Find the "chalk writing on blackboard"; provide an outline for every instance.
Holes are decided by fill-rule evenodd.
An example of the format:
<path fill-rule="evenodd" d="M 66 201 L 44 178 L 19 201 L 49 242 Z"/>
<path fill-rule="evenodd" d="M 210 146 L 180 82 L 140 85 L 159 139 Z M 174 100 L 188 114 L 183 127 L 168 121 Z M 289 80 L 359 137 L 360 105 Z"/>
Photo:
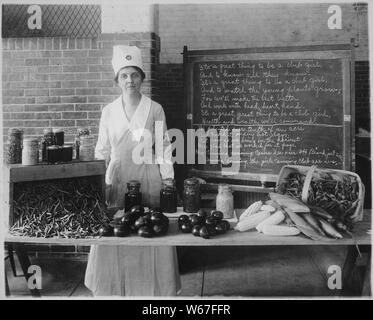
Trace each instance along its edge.
<path fill-rule="evenodd" d="M 203 128 L 240 129 L 241 159 L 241 171 L 278 171 L 285 164 L 318 165 L 322 167 L 341 168 L 343 164 L 343 79 L 340 59 L 316 59 L 302 60 L 293 60 L 216 61 L 199 62 L 194 64 L 193 77 L 193 126 Z"/>

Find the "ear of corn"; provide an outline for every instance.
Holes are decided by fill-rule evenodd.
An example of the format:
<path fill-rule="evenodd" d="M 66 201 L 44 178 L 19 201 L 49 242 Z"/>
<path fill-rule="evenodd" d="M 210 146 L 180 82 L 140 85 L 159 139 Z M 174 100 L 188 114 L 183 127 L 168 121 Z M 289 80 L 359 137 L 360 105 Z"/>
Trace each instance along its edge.
<path fill-rule="evenodd" d="M 285 218 L 285 216 L 282 211 L 279 210 L 277 211 L 269 217 L 257 225 L 256 228 L 259 232 L 262 232 L 262 228 L 266 225 L 277 225 L 281 223 Z"/>
<path fill-rule="evenodd" d="M 263 204 L 262 201 L 258 201 L 253 203 L 240 215 L 239 220 L 240 221 L 241 221 L 247 217 L 252 215 L 258 212 Z"/>
<path fill-rule="evenodd" d="M 242 232 L 255 228 L 259 223 L 266 219 L 271 215 L 268 211 L 259 211 L 259 212 L 247 217 L 244 219 L 238 222 L 236 226 L 235 225 L 235 230 Z"/>
<path fill-rule="evenodd" d="M 270 198 L 281 206 L 288 209 L 292 210 L 294 212 L 299 213 L 310 212 L 310 210 L 308 206 L 307 206 L 302 202 L 293 198 L 291 198 L 288 196 L 271 192 L 273 193 L 269 193 Z"/>
<path fill-rule="evenodd" d="M 264 225 L 262 229 L 263 234 L 275 236 L 291 236 L 298 235 L 300 232 L 297 228 L 293 227 L 286 226 L 272 225 Z"/>
<path fill-rule="evenodd" d="M 262 211 L 269 211 L 271 213 L 275 212 L 276 210 L 273 206 L 269 205 L 262 205 L 260 209 Z"/>

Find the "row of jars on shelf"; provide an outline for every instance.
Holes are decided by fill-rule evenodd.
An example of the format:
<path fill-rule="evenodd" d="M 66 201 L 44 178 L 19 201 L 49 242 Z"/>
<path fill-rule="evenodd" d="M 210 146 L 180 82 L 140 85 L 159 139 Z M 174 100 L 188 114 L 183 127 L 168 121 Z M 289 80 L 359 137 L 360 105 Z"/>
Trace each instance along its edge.
<path fill-rule="evenodd" d="M 196 213 L 201 207 L 201 196 L 199 180 L 195 178 L 191 178 L 184 180 L 183 199 L 183 211 L 187 213 Z M 174 179 L 164 179 L 162 182 L 162 187 L 160 193 L 160 206 L 164 213 L 177 213 L 177 191 Z M 234 213 L 234 207 L 232 189 L 228 184 L 219 184 L 218 193 L 216 200 L 216 209 L 222 212 L 225 219 L 232 218 Z M 130 210 L 133 206 L 142 204 L 141 183 L 135 179 L 127 183 L 127 191 L 125 195 L 125 211 Z"/>
<path fill-rule="evenodd" d="M 34 165 L 38 163 L 40 159 L 39 155 L 41 150 L 41 161 L 53 164 L 61 162 L 68 162 L 73 160 L 73 148 L 76 153 L 75 158 L 84 161 L 90 161 L 94 159 L 94 152 L 95 142 L 94 137 L 89 134 L 89 129 L 85 128 L 78 129 L 74 144 L 65 144 L 64 139 L 64 131 L 60 129 L 45 128 L 43 132 L 43 136 L 39 144 L 39 139 L 33 138 L 23 138 L 23 131 L 20 129 L 13 128 L 9 130 L 8 137 L 8 148 L 6 160 L 7 164 L 13 164 Z"/>

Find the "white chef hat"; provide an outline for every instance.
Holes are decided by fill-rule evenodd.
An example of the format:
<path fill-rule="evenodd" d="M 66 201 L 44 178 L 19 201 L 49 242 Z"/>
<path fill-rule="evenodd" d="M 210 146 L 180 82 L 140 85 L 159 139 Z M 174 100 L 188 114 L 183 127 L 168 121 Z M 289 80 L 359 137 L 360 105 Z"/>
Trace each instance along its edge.
<path fill-rule="evenodd" d="M 113 53 L 112 64 L 114 71 L 115 77 L 117 77 L 118 73 L 122 68 L 131 66 L 136 67 L 140 69 L 145 78 L 142 61 L 141 50 L 135 46 L 117 45 L 113 47 Z"/>

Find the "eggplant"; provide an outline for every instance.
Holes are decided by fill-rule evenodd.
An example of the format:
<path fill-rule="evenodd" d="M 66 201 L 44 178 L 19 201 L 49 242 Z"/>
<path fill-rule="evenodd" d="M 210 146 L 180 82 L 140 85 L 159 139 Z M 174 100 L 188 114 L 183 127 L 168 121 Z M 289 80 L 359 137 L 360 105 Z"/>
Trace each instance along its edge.
<path fill-rule="evenodd" d="M 226 231 L 228 231 L 232 228 L 231 227 L 230 223 L 226 220 L 223 220 L 218 223 L 225 225 L 224 226 Z"/>
<path fill-rule="evenodd" d="M 222 220 L 224 216 L 222 212 L 217 210 L 213 210 L 210 212 L 210 216 L 215 219 L 218 220 Z"/>
<path fill-rule="evenodd" d="M 114 231 L 112 226 L 108 225 L 104 225 L 102 226 L 101 226 L 99 230 L 99 234 L 102 236 L 107 237 L 113 236 L 113 231 Z"/>
<path fill-rule="evenodd" d="M 214 218 L 213 217 L 209 217 L 205 219 L 205 225 L 208 226 L 214 226 L 216 225 L 218 221 Z"/>
<path fill-rule="evenodd" d="M 180 215 L 178 219 L 178 222 L 179 226 L 184 223 L 186 222 L 190 222 L 189 216 L 187 215 L 183 215 L 185 214 L 181 215 Z"/>
<path fill-rule="evenodd" d="M 142 227 L 145 226 L 149 226 L 151 225 L 151 221 L 149 216 L 146 215 L 146 216 L 139 217 L 135 222 L 134 225 L 135 229 L 137 229 L 137 230 Z"/>
<path fill-rule="evenodd" d="M 203 219 L 197 215 L 195 214 L 191 214 L 189 217 L 190 223 L 191 221 L 192 226 L 199 225 L 202 223 Z"/>
<path fill-rule="evenodd" d="M 207 213 L 202 209 L 201 209 L 197 212 L 197 216 L 198 216 L 203 219 L 205 219 L 207 217 Z"/>
<path fill-rule="evenodd" d="M 131 207 L 130 211 L 131 213 L 135 213 L 139 215 L 145 214 L 144 213 L 145 210 L 144 207 L 140 205 L 136 205 L 132 207 Z"/>
<path fill-rule="evenodd" d="M 154 235 L 158 236 L 166 234 L 168 230 L 168 224 L 161 224 L 157 225 L 153 225 L 152 227 L 152 230 L 154 234 Z"/>
<path fill-rule="evenodd" d="M 199 232 L 200 236 L 205 239 L 207 239 L 211 236 L 210 235 L 206 226 L 202 226 L 202 227 Z"/>
<path fill-rule="evenodd" d="M 192 226 L 190 222 L 186 222 L 182 223 L 179 227 L 179 230 L 184 233 L 190 233 L 192 230 Z"/>
<path fill-rule="evenodd" d="M 215 225 L 214 229 L 217 235 L 218 234 L 222 234 L 226 233 L 227 229 L 226 228 L 225 223 L 219 222 L 219 223 Z"/>
<path fill-rule="evenodd" d="M 149 213 L 151 214 L 156 212 L 159 213 L 163 213 L 163 210 L 159 207 L 152 207 L 151 209 L 150 207 Z"/>
<path fill-rule="evenodd" d="M 154 212 L 150 214 L 150 219 L 153 224 L 162 224 L 167 222 L 168 224 L 168 219 L 164 214 L 160 212 L 154 211 Z"/>
<path fill-rule="evenodd" d="M 113 233 L 115 237 L 124 237 L 129 235 L 130 233 L 130 229 L 125 225 L 119 225 L 115 227 L 114 226 Z"/>
<path fill-rule="evenodd" d="M 202 227 L 202 225 L 194 225 L 192 229 L 192 234 L 195 236 L 200 236 L 200 230 Z"/>
<path fill-rule="evenodd" d="M 153 232 L 151 227 L 147 225 L 143 226 L 141 226 L 138 230 L 138 235 L 142 237 L 149 238 L 153 236 Z"/>

